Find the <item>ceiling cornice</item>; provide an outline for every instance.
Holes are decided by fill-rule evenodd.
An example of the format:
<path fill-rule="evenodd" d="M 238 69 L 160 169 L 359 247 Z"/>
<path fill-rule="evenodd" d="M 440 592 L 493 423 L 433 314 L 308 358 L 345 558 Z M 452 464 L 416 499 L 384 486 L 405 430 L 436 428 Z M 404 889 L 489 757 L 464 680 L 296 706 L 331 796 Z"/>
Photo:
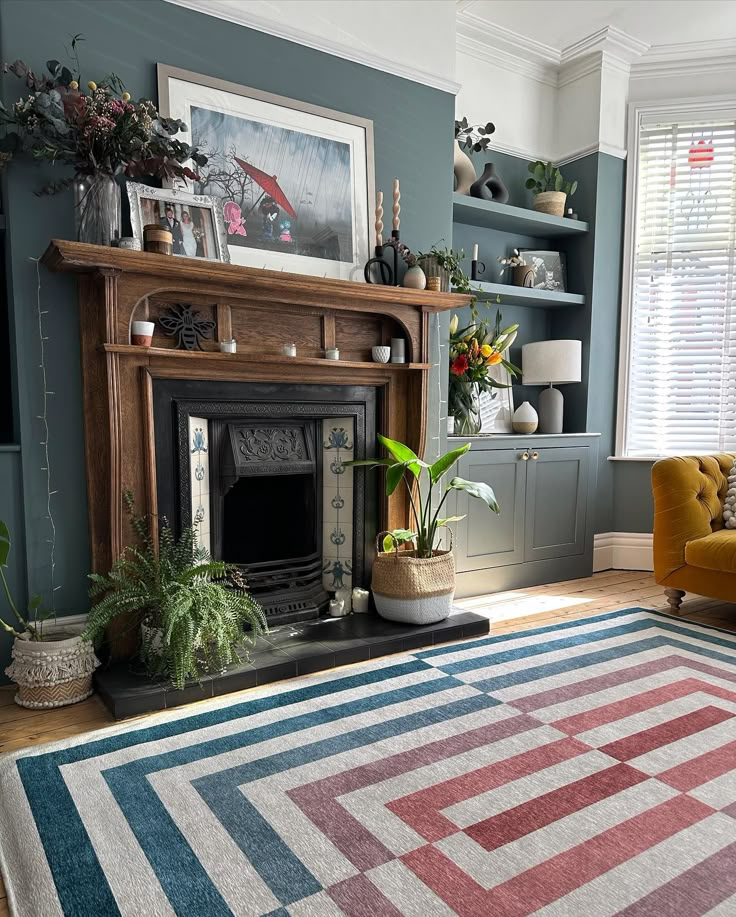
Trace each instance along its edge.
<path fill-rule="evenodd" d="M 662 77 L 688 76 L 693 73 L 693 68 L 696 64 L 709 72 L 736 72 L 736 39 L 727 39 L 704 42 L 697 42 L 652 46 L 645 56 L 631 66 L 631 79 L 640 79 Z"/>
<path fill-rule="evenodd" d="M 592 52 L 599 51 L 609 57 L 630 65 L 648 51 L 650 47 L 647 43 L 643 42 L 612 26 L 607 26 L 566 47 L 561 53 L 561 60 L 562 64 L 575 60 Z"/>
<path fill-rule="evenodd" d="M 337 41 L 253 14 L 240 5 L 236 5 L 224 0 L 165 0 L 170 3 L 243 26 L 393 75 L 456 95 L 460 89 L 459 83 L 418 68 L 408 67 L 397 61 L 382 57 L 370 51 L 365 51 Z"/>

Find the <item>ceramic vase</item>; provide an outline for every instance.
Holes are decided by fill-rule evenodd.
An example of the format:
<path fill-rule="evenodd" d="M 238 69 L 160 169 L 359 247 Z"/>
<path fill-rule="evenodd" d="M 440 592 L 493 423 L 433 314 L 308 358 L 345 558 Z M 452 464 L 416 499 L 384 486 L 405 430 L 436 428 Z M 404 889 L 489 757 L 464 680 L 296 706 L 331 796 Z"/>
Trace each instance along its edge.
<path fill-rule="evenodd" d="M 103 174 L 77 176 L 74 182 L 75 223 L 78 241 L 92 244 L 109 246 L 121 237 L 121 188 L 112 176 Z"/>
<path fill-rule="evenodd" d="M 472 184 L 470 188 L 470 195 L 477 198 L 503 204 L 507 203 L 509 199 L 509 194 L 508 190 L 496 172 L 493 163 L 489 162 L 485 166 L 483 173 Z"/>
<path fill-rule="evenodd" d="M 425 289 L 427 284 L 427 279 L 425 273 L 419 265 L 415 265 L 408 268 L 405 273 L 402 283 L 403 287 L 421 290 Z"/>
<path fill-rule="evenodd" d="M 524 401 L 516 410 L 513 415 L 512 424 L 514 432 L 522 434 L 532 434 L 536 432 L 538 425 L 538 416 L 536 411 L 528 401 Z"/>
<path fill-rule="evenodd" d="M 514 267 L 512 275 L 513 285 L 520 287 L 532 288 L 534 285 L 535 271 L 532 265 L 519 265 Z"/>
<path fill-rule="evenodd" d="M 475 169 L 470 158 L 460 147 L 457 141 L 455 141 L 454 148 L 454 164 L 455 192 L 459 194 L 469 195 L 471 185 L 476 179 Z"/>

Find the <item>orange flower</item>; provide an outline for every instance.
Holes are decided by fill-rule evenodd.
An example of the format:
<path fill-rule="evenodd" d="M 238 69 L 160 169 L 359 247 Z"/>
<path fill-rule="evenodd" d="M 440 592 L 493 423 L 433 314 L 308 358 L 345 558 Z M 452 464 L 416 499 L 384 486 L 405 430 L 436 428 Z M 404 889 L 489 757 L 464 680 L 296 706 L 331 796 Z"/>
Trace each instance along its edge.
<path fill-rule="evenodd" d="M 487 358 L 486 363 L 488 365 L 496 365 L 502 362 L 502 355 L 499 353 L 493 353 Z"/>

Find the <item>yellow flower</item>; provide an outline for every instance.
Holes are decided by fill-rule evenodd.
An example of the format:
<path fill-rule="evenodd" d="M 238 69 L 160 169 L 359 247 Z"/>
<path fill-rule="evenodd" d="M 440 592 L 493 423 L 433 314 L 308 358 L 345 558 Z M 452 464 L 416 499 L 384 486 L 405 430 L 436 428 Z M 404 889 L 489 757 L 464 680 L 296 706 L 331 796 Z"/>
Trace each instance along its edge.
<path fill-rule="evenodd" d="M 491 355 L 487 358 L 486 363 L 488 365 L 495 365 L 499 364 L 502 360 L 502 355 L 499 353 L 491 353 Z"/>
<path fill-rule="evenodd" d="M 126 102 L 130 101 L 131 96 L 130 95 L 127 91 L 122 93 L 122 99 L 125 103 Z"/>
<path fill-rule="evenodd" d="M 484 358 L 488 358 L 492 352 L 492 348 L 488 343 L 484 343 L 479 350 Z"/>
<path fill-rule="evenodd" d="M 69 85 L 70 89 L 74 90 L 78 89 L 79 85 L 77 81 L 76 80 L 72 80 Z"/>
<path fill-rule="evenodd" d="M 89 81 L 87 85 L 89 90 L 94 92 L 97 88 L 97 84 L 93 81 Z"/>
<path fill-rule="evenodd" d="M 450 335 L 454 335 L 456 332 L 458 327 L 459 319 L 457 314 L 454 314 L 451 319 L 449 327 L 449 331 Z"/>

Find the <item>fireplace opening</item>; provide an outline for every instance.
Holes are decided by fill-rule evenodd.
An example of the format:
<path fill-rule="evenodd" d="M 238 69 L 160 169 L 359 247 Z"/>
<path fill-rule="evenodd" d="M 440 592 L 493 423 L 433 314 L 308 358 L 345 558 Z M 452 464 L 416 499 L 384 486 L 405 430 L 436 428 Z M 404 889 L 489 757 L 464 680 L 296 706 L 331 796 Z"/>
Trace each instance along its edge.
<path fill-rule="evenodd" d="M 242 565 L 303 559 L 319 551 L 317 526 L 316 485 L 313 474 L 282 475 L 241 477 L 224 497 L 221 558 L 226 562 Z"/>

